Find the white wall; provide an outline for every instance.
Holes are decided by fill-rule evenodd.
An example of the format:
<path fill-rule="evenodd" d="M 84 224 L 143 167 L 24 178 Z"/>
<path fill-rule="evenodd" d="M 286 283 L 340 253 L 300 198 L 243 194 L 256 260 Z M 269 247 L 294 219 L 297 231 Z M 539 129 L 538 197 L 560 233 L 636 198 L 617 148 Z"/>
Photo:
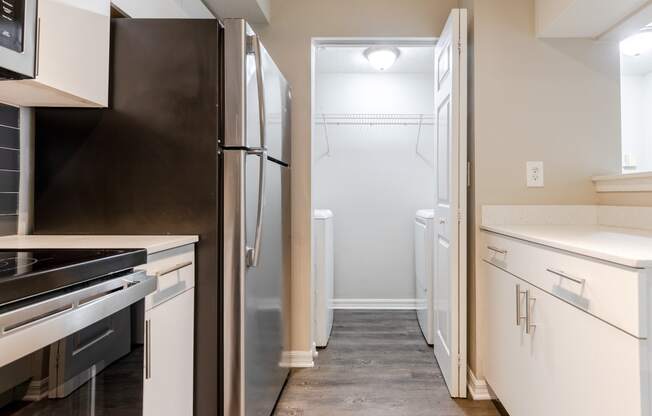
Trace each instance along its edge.
<path fill-rule="evenodd" d="M 652 171 L 652 73 L 645 75 L 625 75 L 621 77 L 621 89 L 622 147 L 624 161 L 629 154 L 636 166 L 635 171 Z M 628 173 L 633 170 L 623 170 Z"/>
<path fill-rule="evenodd" d="M 327 155 L 324 126 L 318 126 L 314 138 L 314 163 L 313 168 L 315 208 L 330 208 L 334 213 L 335 275 L 335 299 L 414 299 L 413 224 L 415 210 L 434 207 L 433 126 L 423 126 L 417 151 L 418 126 L 330 126 L 327 129 L 331 156 Z M 349 74 L 317 74 L 315 113 L 433 113 L 433 74 L 378 74 Z"/>

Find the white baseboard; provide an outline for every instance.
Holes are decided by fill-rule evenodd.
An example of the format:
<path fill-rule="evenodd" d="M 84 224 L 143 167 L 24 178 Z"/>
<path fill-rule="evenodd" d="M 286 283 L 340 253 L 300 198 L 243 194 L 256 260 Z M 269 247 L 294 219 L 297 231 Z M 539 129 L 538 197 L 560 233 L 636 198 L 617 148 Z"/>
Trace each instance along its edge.
<path fill-rule="evenodd" d="M 286 368 L 310 368 L 314 367 L 313 353 L 312 349 L 308 351 L 284 351 L 282 354 L 282 358 L 280 366 Z"/>
<path fill-rule="evenodd" d="M 45 377 L 44 379 L 38 380 L 32 380 L 29 385 L 26 393 L 22 400 L 29 401 L 38 401 L 48 396 L 49 388 L 49 378 Z"/>
<path fill-rule="evenodd" d="M 467 385 L 469 394 L 473 400 L 492 400 L 487 383 L 484 379 L 478 379 L 470 368 L 468 368 L 468 372 Z"/>
<path fill-rule="evenodd" d="M 333 299 L 332 304 L 332 309 L 352 309 L 369 310 L 373 309 L 384 310 L 416 310 L 417 299 Z"/>

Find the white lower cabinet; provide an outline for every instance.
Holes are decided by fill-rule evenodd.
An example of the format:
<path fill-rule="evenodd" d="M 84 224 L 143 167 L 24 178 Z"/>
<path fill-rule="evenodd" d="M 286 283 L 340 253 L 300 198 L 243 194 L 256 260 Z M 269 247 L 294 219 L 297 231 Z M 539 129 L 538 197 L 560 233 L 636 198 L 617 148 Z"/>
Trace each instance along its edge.
<path fill-rule="evenodd" d="M 517 279 L 497 268 L 487 265 L 485 273 L 488 302 L 488 318 L 489 328 L 487 348 L 488 356 L 486 367 L 486 377 L 488 382 L 505 407 L 508 407 L 514 416 L 521 414 L 527 414 L 527 403 L 523 398 L 526 388 L 522 382 L 523 366 L 524 357 L 518 357 L 526 352 L 524 346 L 525 339 L 522 327 L 516 325 L 516 295 Z"/>
<path fill-rule="evenodd" d="M 194 367 L 194 303 L 195 293 L 194 284 L 195 278 L 194 245 L 189 245 L 149 255 L 147 265 L 144 267 L 149 275 L 156 275 L 158 280 L 157 290 L 145 299 L 145 317 L 144 340 L 145 345 L 143 411 L 143 416 L 189 416 L 193 415 Z"/>
<path fill-rule="evenodd" d="M 620 415 L 627 416 L 650 415 L 649 398 L 649 386 L 648 341 L 638 338 L 536 287 L 525 280 L 510 274 L 486 260 L 485 269 L 488 298 L 488 334 L 486 376 L 488 383 L 511 416 L 611 416 Z M 525 330 L 529 321 L 531 325 L 529 333 Z M 521 314 L 517 322 L 517 308 Z"/>
<path fill-rule="evenodd" d="M 194 288 L 161 304 L 145 313 L 146 337 L 146 355 L 143 411 L 144 416 L 177 416 L 193 414 L 193 382 L 194 294 Z"/>

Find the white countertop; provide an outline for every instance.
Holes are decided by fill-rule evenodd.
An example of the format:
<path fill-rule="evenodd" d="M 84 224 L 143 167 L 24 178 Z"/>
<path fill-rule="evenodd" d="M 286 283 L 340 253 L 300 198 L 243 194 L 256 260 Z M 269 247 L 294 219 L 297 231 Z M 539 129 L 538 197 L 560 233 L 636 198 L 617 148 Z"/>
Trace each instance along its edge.
<path fill-rule="evenodd" d="M 482 225 L 481 229 L 574 253 L 635 268 L 652 268 L 652 231 L 597 225 L 502 225 Z"/>
<path fill-rule="evenodd" d="M 126 249 L 130 248 L 139 249 L 145 249 L 150 254 L 198 242 L 198 235 L 158 235 L 154 236 L 148 235 L 139 236 L 129 235 L 122 236 L 112 235 L 19 235 L 0 237 L 0 249 L 76 249 L 85 248 Z"/>

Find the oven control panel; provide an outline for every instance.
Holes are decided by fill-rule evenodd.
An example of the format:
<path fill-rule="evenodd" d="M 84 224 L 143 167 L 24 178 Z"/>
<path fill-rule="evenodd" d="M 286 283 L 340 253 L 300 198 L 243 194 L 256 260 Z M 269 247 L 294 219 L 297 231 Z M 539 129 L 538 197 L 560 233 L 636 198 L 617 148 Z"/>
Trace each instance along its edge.
<path fill-rule="evenodd" d="M 24 47 L 23 43 L 24 21 L 24 2 L 27 0 L 0 0 L 0 46 L 10 49 L 17 52 L 22 53 Z"/>

